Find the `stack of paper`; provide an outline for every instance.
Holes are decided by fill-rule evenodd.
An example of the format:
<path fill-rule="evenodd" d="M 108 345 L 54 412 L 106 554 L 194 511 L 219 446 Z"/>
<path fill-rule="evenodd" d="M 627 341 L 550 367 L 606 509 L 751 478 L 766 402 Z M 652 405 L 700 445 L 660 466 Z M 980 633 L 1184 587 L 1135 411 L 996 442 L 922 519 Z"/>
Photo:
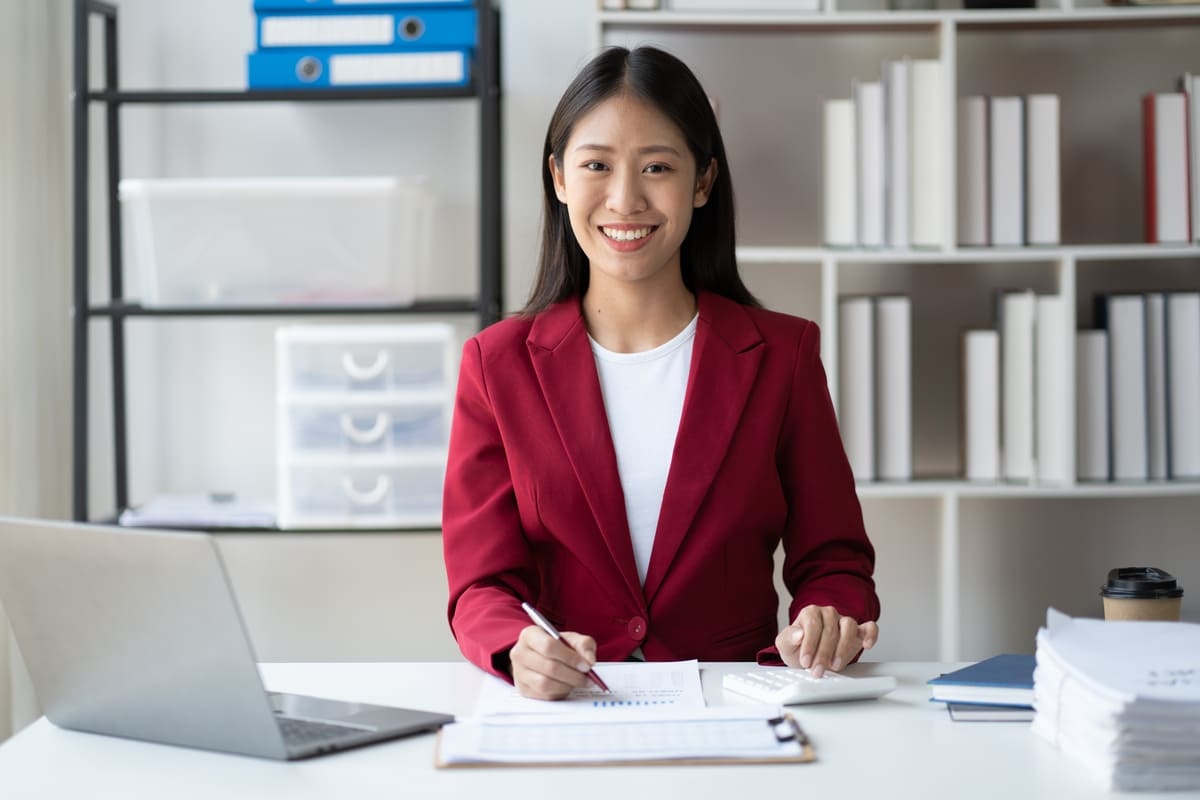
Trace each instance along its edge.
<path fill-rule="evenodd" d="M 1071 618 L 1052 609 L 1037 639 L 1034 699 L 1036 714 L 1032 729 L 1067 754 L 1081 762 L 1111 790 L 1200 790 L 1200 625 L 1177 622 L 1113 622 Z"/>

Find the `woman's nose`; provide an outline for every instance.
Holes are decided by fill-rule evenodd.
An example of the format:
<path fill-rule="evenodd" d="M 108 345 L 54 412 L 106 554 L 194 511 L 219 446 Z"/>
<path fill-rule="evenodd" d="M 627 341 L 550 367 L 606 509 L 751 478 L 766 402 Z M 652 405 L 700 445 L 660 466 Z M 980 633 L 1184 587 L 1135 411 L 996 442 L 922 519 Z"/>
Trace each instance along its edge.
<path fill-rule="evenodd" d="M 621 170 L 613 173 L 606 202 L 606 208 L 615 213 L 623 215 L 635 214 L 645 210 L 646 202 L 640 180 L 640 173 L 630 170 Z"/>

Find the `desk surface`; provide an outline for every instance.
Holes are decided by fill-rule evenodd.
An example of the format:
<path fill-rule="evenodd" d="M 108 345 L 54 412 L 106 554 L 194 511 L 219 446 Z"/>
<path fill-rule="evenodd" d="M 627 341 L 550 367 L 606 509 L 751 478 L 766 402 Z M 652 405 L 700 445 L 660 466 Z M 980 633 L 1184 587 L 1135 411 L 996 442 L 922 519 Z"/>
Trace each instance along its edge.
<path fill-rule="evenodd" d="M 138 742 L 61 730 L 43 718 L 0 746 L 0 798 L 201 798 L 306 800 L 310 798 L 488 798 L 569 797 L 576 800 L 630 796 L 657 798 L 738 798 L 751 788 L 755 797 L 870 798 L 937 798 L 1094 800 L 1105 795 L 1080 764 L 1066 758 L 1028 730 L 1028 723 L 952 723 L 941 704 L 929 703 L 925 681 L 948 668 L 936 663 L 856 664 L 846 674 L 892 674 L 901 686 L 882 700 L 793 708 L 815 745 L 818 762 L 803 765 L 599 768 L 544 770 L 526 769 L 435 770 L 432 764 L 434 736 L 424 735 L 300 762 L 284 763 Z M 465 714 L 472 712 L 482 674 L 466 663 L 372 664 L 264 664 L 262 670 L 270 689 Z M 747 664 L 715 664 L 702 669 L 705 694 L 711 704 L 739 702 L 719 688 L 722 670 L 749 668 Z M 1199 796 L 1138 794 L 1138 798 Z"/>

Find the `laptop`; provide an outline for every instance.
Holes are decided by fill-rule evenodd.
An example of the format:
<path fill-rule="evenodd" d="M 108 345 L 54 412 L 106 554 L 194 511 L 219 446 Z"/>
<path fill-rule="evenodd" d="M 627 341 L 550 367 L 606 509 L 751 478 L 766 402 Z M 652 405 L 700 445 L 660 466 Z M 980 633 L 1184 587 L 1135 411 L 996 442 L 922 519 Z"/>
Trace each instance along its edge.
<path fill-rule="evenodd" d="M 454 720 L 447 714 L 266 692 L 222 559 L 212 537 L 202 533 L 156 531 L 98 525 L 0 518 L 0 597 L 47 718 L 64 728 L 155 742 L 276 759 L 299 759 L 429 730 Z"/>

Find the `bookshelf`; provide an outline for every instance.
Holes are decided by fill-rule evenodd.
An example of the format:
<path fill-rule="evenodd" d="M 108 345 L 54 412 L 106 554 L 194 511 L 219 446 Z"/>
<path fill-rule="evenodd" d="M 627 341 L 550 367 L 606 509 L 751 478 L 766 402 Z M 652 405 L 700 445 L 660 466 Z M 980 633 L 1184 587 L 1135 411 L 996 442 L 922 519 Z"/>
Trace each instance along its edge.
<path fill-rule="evenodd" d="M 73 0 L 73 311 L 72 517 L 82 521 L 96 516 L 89 493 L 93 450 L 91 417 L 102 403 L 108 403 L 112 429 L 113 510 L 118 515 L 133 503 L 148 500 L 131 489 L 131 430 L 137 422 L 129 389 L 138 359 L 130 356 L 130 322 L 209 319 L 235 349 L 253 350 L 239 335 L 270 343 L 269 326 L 286 319 L 380 321 L 450 317 L 481 328 L 499 319 L 502 311 L 501 113 L 499 12 L 489 0 L 478 0 L 477 46 L 470 61 L 470 82 L 463 87 L 400 87 L 311 89 L 127 88 L 119 78 L 119 30 L 137 29 L 134 10 L 98 0 Z M 234 120 L 237 110 L 263 104 L 324 111 L 327 122 L 344 113 L 343 130 L 362 125 L 363 113 L 370 106 L 411 102 L 415 104 L 472 103 L 477 106 L 474 214 L 478 232 L 476 286 L 456 288 L 454 296 L 420 297 L 409 303 L 355 303 L 169 306 L 146 306 L 128 296 L 118 186 L 128 166 L 121 133 L 136 109 L 189 108 Z M 107 338 L 107 362 L 99 372 L 109 381 L 110 397 L 99 400 L 91 376 L 96 347 Z M 251 333 L 229 333 L 231 320 L 255 320 L 267 323 Z M 377 153 L 372 171 L 395 169 L 395 154 Z M 186 150 L 195 124 L 176 128 L 176 146 Z M 221 44 L 235 54 L 239 71 L 244 54 L 235 38 L 227 36 Z M 262 139 L 261 145 L 287 151 L 287 141 Z M 95 336 L 92 322 L 106 324 L 108 337 Z M 98 258 L 93 233 L 103 237 L 104 258 Z M 288 175 L 309 169 L 302 163 L 287 166 Z M 179 34 L 171 44 L 186 48 L 188 37 Z M 245 134 L 246 129 L 231 121 L 229 129 Z M 214 10 L 201 28 L 214 19 L 225 22 Z M 92 291 L 101 266 L 105 277 Z M 102 113 L 102 124 L 96 125 L 93 110 Z M 226 374 L 222 379 L 234 384 L 240 379 Z"/>
<path fill-rule="evenodd" d="M 818 320 L 822 329 L 822 356 L 836 404 L 839 297 L 862 294 L 906 294 L 913 299 L 913 481 L 859 483 L 859 493 L 879 558 L 878 574 L 887 628 L 912 634 L 913 645 L 881 643 L 879 658 L 935 657 L 947 661 L 982 658 L 999 651 L 1032 652 L 1032 637 L 1049 604 L 1080 616 L 1100 615 L 1095 593 L 1109 562 L 1159 559 L 1179 573 L 1200 574 L 1200 560 L 1189 521 L 1200 511 L 1200 482 L 1091 483 L 973 482 L 962 479 L 960 415 L 960 331 L 993 326 L 993 294 L 1015 288 L 1062 296 L 1066 310 L 1061 337 L 1092 325 L 1092 295 L 1102 291 L 1200 290 L 1200 246 L 1142 244 L 1140 96 L 1146 91 L 1172 91 L 1180 73 L 1200 71 L 1200 6 L 1114 7 L 1070 2 L 1035 9 L 887 11 L 876 3 L 825 1 L 819 12 L 743 13 L 596 10 L 594 44 L 656 44 L 684 58 L 716 100 L 738 198 L 739 260 L 751 289 L 774 308 Z M 942 64 L 945 214 L 941 246 L 930 249 L 835 249 L 822 246 L 821 148 L 823 100 L 851 96 L 854 81 L 878 80 L 882 62 L 906 57 L 937 60 Z M 964 95 L 1055 93 L 1061 97 L 1061 246 L 961 247 L 956 244 L 956 99 Z M 1058 399 L 1074 423 L 1076 401 L 1073 389 Z"/>

